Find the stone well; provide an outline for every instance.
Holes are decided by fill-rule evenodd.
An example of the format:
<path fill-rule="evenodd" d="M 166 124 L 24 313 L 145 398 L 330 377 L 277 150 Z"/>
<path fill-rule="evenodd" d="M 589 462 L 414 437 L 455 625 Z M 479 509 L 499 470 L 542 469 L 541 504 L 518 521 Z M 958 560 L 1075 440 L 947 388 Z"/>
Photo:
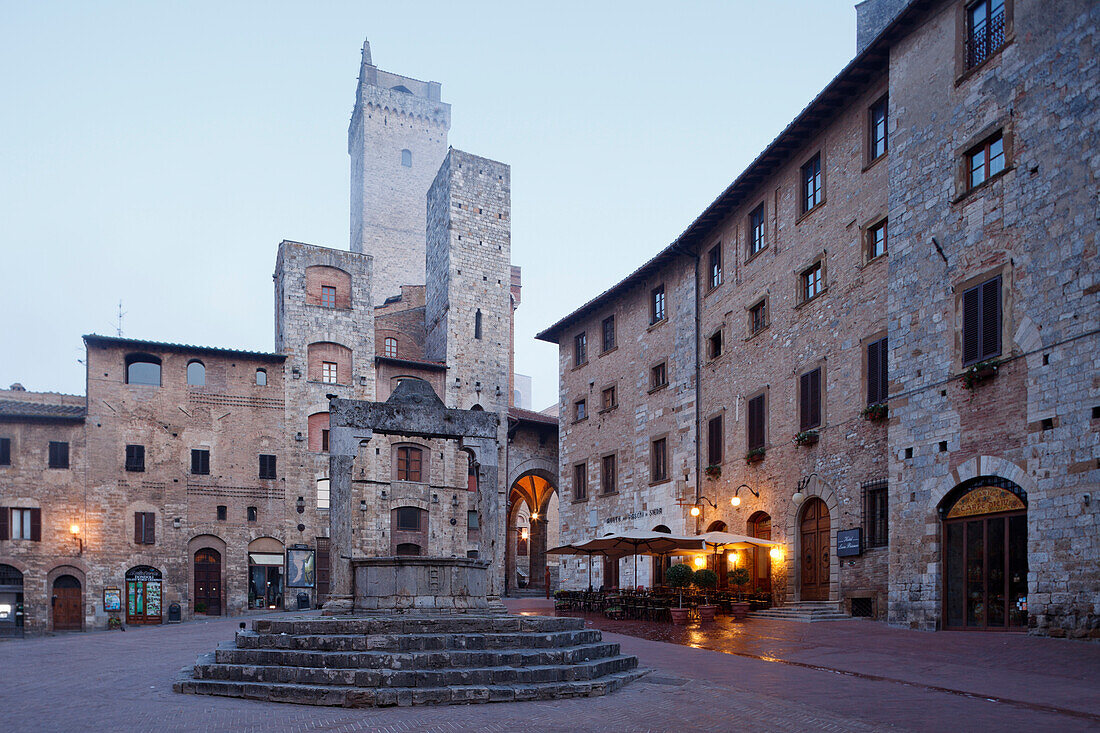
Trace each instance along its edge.
<path fill-rule="evenodd" d="M 423 613 L 432 614 L 475 613 L 502 613 L 506 610 L 498 598 L 487 597 L 489 563 L 466 558 L 449 557 L 394 556 L 386 557 L 357 558 L 351 560 L 353 583 L 353 612 L 359 614 Z"/>

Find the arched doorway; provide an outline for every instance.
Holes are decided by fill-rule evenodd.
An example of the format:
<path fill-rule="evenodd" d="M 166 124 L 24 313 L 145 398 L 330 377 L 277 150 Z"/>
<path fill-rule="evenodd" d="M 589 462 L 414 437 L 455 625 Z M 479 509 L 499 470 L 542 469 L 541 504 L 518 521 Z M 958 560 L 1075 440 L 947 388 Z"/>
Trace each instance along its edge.
<path fill-rule="evenodd" d="M 10 565 L 0 563 L 0 637 L 18 635 L 22 634 L 24 621 L 23 608 L 24 601 L 23 592 L 24 581 L 22 572 Z"/>
<path fill-rule="evenodd" d="M 536 469 L 523 474 L 513 482 L 509 492 L 505 556 L 506 588 L 508 592 L 514 592 L 522 585 L 540 594 L 546 592 L 546 579 L 549 566 L 546 551 L 549 547 L 557 544 L 557 494 L 552 475 L 543 470 Z M 524 548 L 528 551 L 525 559 L 519 552 Z"/>
<path fill-rule="evenodd" d="M 758 547 L 746 552 L 751 561 L 750 565 L 751 587 L 753 593 L 771 594 L 771 563 L 770 552 L 765 548 Z M 758 511 L 749 518 L 747 526 L 747 534 L 752 537 L 769 540 L 771 539 L 771 517 L 766 512 Z"/>
<path fill-rule="evenodd" d="M 80 580 L 74 576 L 66 574 L 58 577 L 54 580 L 51 600 L 53 615 L 53 630 L 58 631 L 82 630 L 82 588 Z"/>
<path fill-rule="evenodd" d="M 1027 494 L 1014 482 L 995 476 L 980 476 L 962 483 L 946 495 L 938 507 L 943 533 L 943 626 L 948 629 L 983 630 L 1023 629 L 1027 627 Z"/>
<path fill-rule="evenodd" d="M 250 542 L 248 546 L 249 607 L 258 609 L 263 608 L 274 609 L 283 607 L 284 599 L 284 563 L 285 557 L 283 544 L 279 540 L 269 537 L 261 537 Z"/>
<path fill-rule="evenodd" d="M 125 573 L 126 591 L 126 624 L 160 624 L 162 620 L 161 600 L 162 578 L 161 572 L 155 568 L 143 565 L 133 567 Z"/>
<path fill-rule="evenodd" d="M 221 577 L 221 554 L 213 548 L 203 548 L 196 551 L 194 555 L 194 612 L 210 615 L 221 615 L 222 602 L 221 597 L 222 582 Z"/>
<path fill-rule="evenodd" d="M 803 509 L 800 525 L 801 575 L 801 600 L 821 601 L 828 600 L 830 587 L 830 555 L 831 551 L 829 511 L 824 501 L 816 497 L 808 500 Z"/>

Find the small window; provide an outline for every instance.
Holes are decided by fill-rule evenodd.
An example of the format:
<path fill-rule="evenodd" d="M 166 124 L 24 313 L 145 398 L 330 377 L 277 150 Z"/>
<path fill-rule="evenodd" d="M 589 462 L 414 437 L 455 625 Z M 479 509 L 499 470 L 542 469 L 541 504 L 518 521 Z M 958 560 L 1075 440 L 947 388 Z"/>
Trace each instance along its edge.
<path fill-rule="evenodd" d="M 822 373 L 820 367 L 801 375 L 799 392 L 800 398 L 800 430 L 804 431 L 819 427 L 821 423 L 821 402 L 822 386 L 821 381 Z"/>
<path fill-rule="evenodd" d="M 395 510 L 396 520 L 396 529 L 400 531 L 420 531 L 421 527 L 421 510 L 416 507 L 402 507 Z"/>
<path fill-rule="evenodd" d="M 808 301 L 819 295 L 823 291 L 822 262 L 817 262 L 800 274 L 800 300 L 804 302 Z"/>
<path fill-rule="evenodd" d="M 259 478 L 264 479 L 274 479 L 277 477 L 276 460 L 277 456 L 273 455 L 261 454 L 259 457 Z"/>
<path fill-rule="evenodd" d="M 401 165 L 404 167 L 412 167 L 412 155 L 411 151 L 407 149 L 403 149 L 401 152 Z"/>
<path fill-rule="evenodd" d="M 467 558 L 476 560 L 479 559 L 479 550 L 467 550 Z"/>
<path fill-rule="evenodd" d="M 666 362 L 663 362 L 652 367 L 650 377 L 651 389 L 657 389 L 668 385 Z"/>
<path fill-rule="evenodd" d="M 601 409 L 606 411 L 615 408 L 617 404 L 616 386 L 611 386 L 602 390 L 601 397 L 602 407 Z"/>
<path fill-rule="evenodd" d="M 399 447 L 397 451 L 397 480 L 413 482 L 422 482 L 422 449 L 413 447 Z"/>
<path fill-rule="evenodd" d="M 188 363 L 186 372 L 187 384 L 190 386 L 205 386 L 206 382 L 206 372 L 204 364 L 201 361 L 193 360 Z"/>
<path fill-rule="evenodd" d="M 766 402 L 765 395 L 761 394 L 749 400 L 747 406 L 747 442 L 749 451 L 760 450 L 765 447 L 766 435 Z"/>
<path fill-rule="evenodd" d="M 396 554 L 399 556 L 421 556 L 421 546 L 414 543 L 399 543 L 396 548 Z"/>
<path fill-rule="evenodd" d="M 651 481 L 654 482 L 664 481 L 668 479 L 667 439 L 663 438 L 655 439 L 651 444 Z"/>
<path fill-rule="evenodd" d="M 474 338 L 479 340 L 482 339 L 483 331 L 483 318 L 481 310 L 477 309 L 475 316 Z"/>
<path fill-rule="evenodd" d="M 11 465 L 11 438 L 0 438 L 0 465 L 6 466 Z"/>
<path fill-rule="evenodd" d="M 712 360 L 722 355 L 723 351 L 723 334 L 721 330 L 718 330 L 707 339 L 707 346 L 708 358 Z"/>
<path fill-rule="evenodd" d="M 56 469 L 69 469 L 69 443 L 60 441 L 50 441 L 48 452 L 48 467 Z"/>
<path fill-rule="evenodd" d="M 604 456 L 601 461 L 601 487 L 602 493 L 606 495 L 616 493 L 617 489 L 617 474 L 616 455 L 612 455 Z"/>
<path fill-rule="evenodd" d="M 575 336 L 574 343 L 574 366 L 581 366 L 587 362 L 587 340 L 585 331 Z"/>
<path fill-rule="evenodd" d="M 132 472 L 143 472 L 145 469 L 145 450 L 143 445 L 126 445 L 125 452 L 125 470 Z"/>
<path fill-rule="evenodd" d="M 965 291 L 962 296 L 962 362 L 965 367 L 1001 355 L 1001 277 L 997 276 Z"/>
<path fill-rule="evenodd" d="M 888 546 L 888 482 L 885 478 L 877 481 L 866 482 L 862 485 L 863 503 L 863 535 L 866 548 Z"/>
<path fill-rule="evenodd" d="M 580 421 L 586 419 L 587 415 L 586 400 L 582 399 L 574 402 L 574 421 Z"/>
<path fill-rule="evenodd" d="M 210 451 L 207 449 L 191 449 L 191 473 L 195 475 L 208 475 L 210 472 Z"/>
<path fill-rule="evenodd" d="M 724 459 L 724 443 L 723 416 L 719 415 L 712 418 L 708 421 L 708 465 L 717 465 L 722 463 Z"/>
<path fill-rule="evenodd" d="M 329 509 L 330 505 L 330 480 L 326 478 L 316 480 L 316 505 L 318 509 Z"/>
<path fill-rule="evenodd" d="M 587 497 L 587 463 L 580 463 L 575 465 L 573 469 L 574 489 L 574 499 L 577 501 L 585 500 Z"/>
<path fill-rule="evenodd" d="M 822 177 L 821 157 L 819 153 L 802 166 L 801 173 L 802 190 L 801 195 L 801 209 L 804 214 L 819 205 L 823 200 Z"/>
<path fill-rule="evenodd" d="M 650 302 L 651 308 L 651 325 L 664 320 L 667 316 L 666 307 L 665 285 L 661 285 L 651 291 L 651 298 Z"/>
<path fill-rule="evenodd" d="M 329 452 L 330 438 L 330 430 L 322 428 L 321 431 L 321 452 Z"/>
<path fill-rule="evenodd" d="M 138 385 L 161 386 L 161 362 L 159 358 L 148 355 L 137 354 L 126 356 L 127 384 Z"/>
<path fill-rule="evenodd" d="M 616 339 L 615 316 L 612 315 L 602 320 L 602 351 L 606 352 L 616 347 Z"/>
<path fill-rule="evenodd" d="M 386 337 L 384 340 L 384 356 L 391 358 L 398 358 L 398 339 L 391 337 Z"/>
<path fill-rule="evenodd" d="M 748 233 L 749 253 L 750 257 L 765 249 L 765 227 L 764 204 L 762 203 L 750 212 L 749 219 L 749 229 Z"/>
<path fill-rule="evenodd" d="M 267 373 L 265 369 L 257 369 L 255 375 L 255 382 L 257 386 L 267 386 Z"/>
<path fill-rule="evenodd" d="M 41 510 L 37 508 L 13 508 L 11 512 L 11 539 L 16 540 L 41 541 Z"/>
<path fill-rule="evenodd" d="M 762 299 L 750 308 L 749 313 L 750 334 L 756 334 L 762 331 L 768 325 L 767 318 L 767 313 L 766 300 Z"/>
<path fill-rule="evenodd" d="M 134 544 L 155 545 L 155 513 L 151 512 L 135 512 L 134 517 Z"/>
<path fill-rule="evenodd" d="M 218 505 L 216 508 L 216 517 L 218 521 L 226 521 L 228 514 L 226 505 Z"/>
<path fill-rule="evenodd" d="M 723 276 L 722 269 L 722 257 L 721 244 L 719 243 L 710 249 L 708 255 L 709 289 L 712 290 L 721 285 Z"/>
<path fill-rule="evenodd" d="M 871 160 L 875 160 L 885 154 L 888 148 L 887 136 L 888 116 L 888 99 L 884 97 L 870 107 L 869 112 L 869 156 Z"/>
<path fill-rule="evenodd" d="M 324 383 L 329 383 L 334 384 L 338 383 L 338 379 L 337 362 L 322 362 L 322 368 L 321 381 Z"/>
<path fill-rule="evenodd" d="M 868 344 L 867 350 L 867 405 L 873 405 L 887 401 L 888 385 L 888 341 L 885 337 Z"/>
<path fill-rule="evenodd" d="M 258 518 L 258 508 L 254 506 L 248 506 L 246 512 L 247 522 L 256 522 Z"/>
<path fill-rule="evenodd" d="M 470 532 L 479 530 L 480 527 L 478 510 L 467 510 L 467 527 Z"/>
<path fill-rule="evenodd" d="M 336 287 L 321 285 L 321 306 L 326 308 L 335 309 L 336 307 Z"/>
<path fill-rule="evenodd" d="M 967 154 L 968 176 L 968 184 L 971 189 L 983 183 L 998 174 L 1004 171 L 1006 163 L 1003 137 L 1002 133 L 998 132 L 973 149 Z"/>
<path fill-rule="evenodd" d="M 887 238 L 887 220 L 883 220 L 867 229 L 867 259 L 871 260 L 886 254 L 888 249 Z"/>
<path fill-rule="evenodd" d="M 967 38 L 966 59 L 968 68 L 972 68 L 982 63 L 1005 43 L 1005 0 L 980 0 L 967 7 Z"/>

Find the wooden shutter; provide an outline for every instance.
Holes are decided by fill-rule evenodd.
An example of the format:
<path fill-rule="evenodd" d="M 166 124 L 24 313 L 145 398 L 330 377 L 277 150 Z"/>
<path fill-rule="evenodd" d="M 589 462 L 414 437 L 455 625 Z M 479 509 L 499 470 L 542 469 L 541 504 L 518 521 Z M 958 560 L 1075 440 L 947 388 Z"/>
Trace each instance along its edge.
<path fill-rule="evenodd" d="M 0 507 L 0 540 L 10 540 L 10 523 L 11 509 L 8 507 Z"/>
<path fill-rule="evenodd" d="M 963 308 L 962 359 L 964 366 L 981 360 L 980 339 L 981 309 L 980 286 L 969 289 L 963 293 Z"/>
<path fill-rule="evenodd" d="M 879 346 L 881 342 L 877 341 L 868 345 L 867 356 L 867 404 L 871 405 L 880 401 L 880 375 L 881 359 Z"/>
<path fill-rule="evenodd" d="M 143 539 L 144 543 L 150 545 L 155 544 L 155 513 L 151 512 L 146 512 L 144 515 L 144 519 L 143 523 L 144 533 Z"/>
<path fill-rule="evenodd" d="M 1001 331 L 1001 279 L 999 276 L 981 284 L 981 309 L 982 313 L 981 324 L 981 350 L 980 359 L 984 360 L 999 355 L 1001 351 L 1000 341 Z"/>
<path fill-rule="evenodd" d="M 800 430 L 805 431 L 810 424 L 810 372 L 800 376 Z"/>
<path fill-rule="evenodd" d="M 30 539 L 33 541 L 41 541 L 41 509 L 37 508 L 30 509 L 31 517 L 31 535 Z"/>
<path fill-rule="evenodd" d="M 763 447 L 765 440 L 764 417 L 765 397 L 761 395 L 750 400 L 748 407 L 748 416 L 749 448 L 752 449 Z"/>
<path fill-rule="evenodd" d="M 885 401 L 888 396 L 888 338 L 885 337 L 879 341 L 879 394 L 878 401 Z"/>
<path fill-rule="evenodd" d="M 800 410 L 801 416 L 800 429 L 804 431 L 820 425 L 821 379 L 821 370 L 819 368 L 802 375 L 800 381 Z"/>
<path fill-rule="evenodd" d="M 143 529 L 143 520 L 144 514 L 141 512 L 134 512 L 134 540 L 135 544 L 142 544 L 144 536 Z"/>

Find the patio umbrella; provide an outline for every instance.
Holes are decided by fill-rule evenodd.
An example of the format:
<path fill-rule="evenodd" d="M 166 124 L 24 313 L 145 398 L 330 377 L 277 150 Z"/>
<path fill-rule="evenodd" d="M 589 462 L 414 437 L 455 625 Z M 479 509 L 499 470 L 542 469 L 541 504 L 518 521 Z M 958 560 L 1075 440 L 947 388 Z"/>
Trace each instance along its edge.
<path fill-rule="evenodd" d="M 588 557 L 589 590 L 591 591 L 592 587 L 591 570 L 592 572 L 591 555 L 595 554 L 606 555 L 606 551 L 602 550 L 589 550 L 573 544 L 568 544 L 559 546 L 546 551 L 545 555 L 583 555 Z"/>
<path fill-rule="evenodd" d="M 756 548 L 770 548 L 779 546 L 783 543 L 748 536 L 721 531 L 714 531 L 695 536 L 705 541 L 705 547 L 702 551 L 694 550 L 689 550 L 684 553 L 696 555 L 713 553 L 715 557 L 715 568 L 718 568 L 717 555 L 721 552 L 725 552 L 729 550 L 746 550 Z"/>
<path fill-rule="evenodd" d="M 635 556 L 634 580 L 637 584 L 637 555 L 664 555 L 676 552 L 687 554 L 707 551 L 706 541 L 701 536 L 678 536 L 650 530 L 630 529 L 596 538 L 584 542 L 566 545 L 547 552 L 555 554 L 602 554 L 608 557 L 620 558 L 630 554 Z M 571 548 L 568 552 L 564 548 Z M 591 562 L 589 569 L 591 576 Z"/>

